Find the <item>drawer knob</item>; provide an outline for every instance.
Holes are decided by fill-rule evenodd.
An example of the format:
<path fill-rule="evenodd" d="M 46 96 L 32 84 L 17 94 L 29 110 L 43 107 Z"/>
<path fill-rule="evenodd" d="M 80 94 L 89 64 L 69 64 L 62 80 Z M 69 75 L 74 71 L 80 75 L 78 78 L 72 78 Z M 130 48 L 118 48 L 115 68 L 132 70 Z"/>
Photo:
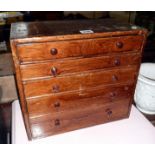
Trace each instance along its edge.
<path fill-rule="evenodd" d="M 108 109 L 105 110 L 106 114 L 107 112 L 107 114 L 109 118 L 112 114 L 112 110 L 108 108 Z"/>
<path fill-rule="evenodd" d="M 119 59 L 115 59 L 114 64 L 117 66 L 121 65 L 120 64 L 120 60 Z"/>
<path fill-rule="evenodd" d="M 114 81 L 114 82 L 118 80 L 118 77 L 115 75 L 112 76 L 112 81 Z"/>
<path fill-rule="evenodd" d="M 115 92 L 111 92 L 110 94 L 110 98 L 111 96 L 112 98 L 116 96 L 116 93 Z"/>
<path fill-rule="evenodd" d="M 127 91 L 129 88 L 128 86 L 125 86 L 124 89 L 125 90 Z"/>
<path fill-rule="evenodd" d="M 56 48 L 52 48 L 51 51 L 50 51 L 52 55 L 56 55 L 58 52 Z"/>
<path fill-rule="evenodd" d="M 60 121 L 61 120 L 57 119 L 55 121 L 55 126 L 59 126 L 60 125 Z"/>
<path fill-rule="evenodd" d="M 57 68 L 56 67 L 52 67 L 51 70 L 51 74 L 52 72 L 53 76 L 56 76 L 57 74 Z"/>
<path fill-rule="evenodd" d="M 59 88 L 60 89 L 58 85 L 54 85 L 52 88 L 54 93 L 55 93 L 59 92 Z"/>
<path fill-rule="evenodd" d="M 60 107 L 60 102 L 55 102 L 54 105 L 55 109 L 56 108 Z"/>
<path fill-rule="evenodd" d="M 122 48 L 123 47 L 123 43 L 121 42 L 116 42 L 116 46 L 119 48 Z"/>

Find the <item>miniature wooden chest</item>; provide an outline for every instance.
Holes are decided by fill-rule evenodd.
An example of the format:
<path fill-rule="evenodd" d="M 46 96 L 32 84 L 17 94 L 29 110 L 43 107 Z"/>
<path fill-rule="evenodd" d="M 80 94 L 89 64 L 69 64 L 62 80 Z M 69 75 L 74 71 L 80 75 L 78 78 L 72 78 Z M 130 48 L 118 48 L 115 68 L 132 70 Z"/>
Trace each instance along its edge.
<path fill-rule="evenodd" d="M 130 112 L 130 108 L 133 100 L 134 91 L 141 60 L 142 51 L 146 38 L 147 31 L 138 27 L 127 24 L 123 24 L 109 19 L 103 19 L 99 20 L 56 21 L 46 22 L 33 22 L 27 23 L 23 22 L 11 24 L 11 46 L 16 72 L 16 76 L 22 111 L 27 133 L 30 140 L 41 137 L 45 137 L 51 135 L 91 126 L 128 117 Z"/>

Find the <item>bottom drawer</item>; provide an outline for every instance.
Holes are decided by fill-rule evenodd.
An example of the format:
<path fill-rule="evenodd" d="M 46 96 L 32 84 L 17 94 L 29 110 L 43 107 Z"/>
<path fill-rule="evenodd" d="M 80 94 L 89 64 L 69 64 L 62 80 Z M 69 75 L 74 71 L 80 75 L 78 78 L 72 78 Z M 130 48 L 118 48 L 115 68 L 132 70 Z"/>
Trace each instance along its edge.
<path fill-rule="evenodd" d="M 109 103 L 103 105 L 97 108 L 97 107 L 93 109 L 89 109 L 88 111 L 81 111 L 77 113 L 75 110 L 75 115 L 71 114 L 68 114 L 68 113 L 63 116 L 59 117 L 54 117 L 47 115 L 49 116 L 40 117 L 40 118 L 36 120 L 34 119 L 30 119 L 31 128 L 32 136 L 33 140 L 35 138 L 44 137 L 52 135 L 66 132 L 78 129 L 95 125 L 124 118 L 127 117 L 128 117 L 129 111 L 130 100 L 129 99 L 125 99 L 123 100 L 117 101 L 109 104 Z"/>

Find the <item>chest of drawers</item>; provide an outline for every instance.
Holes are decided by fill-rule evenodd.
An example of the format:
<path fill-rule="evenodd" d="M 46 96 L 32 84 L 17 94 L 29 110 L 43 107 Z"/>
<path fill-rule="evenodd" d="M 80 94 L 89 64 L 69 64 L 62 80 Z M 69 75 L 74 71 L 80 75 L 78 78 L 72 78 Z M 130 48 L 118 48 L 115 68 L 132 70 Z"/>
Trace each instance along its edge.
<path fill-rule="evenodd" d="M 130 25 L 124 24 L 111 20 L 84 20 L 80 21 L 66 21 L 18 23 L 11 24 L 11 43 L 12 53 L 14 61 L 16 73 L 16 77 L 22 112 L 27 133 L 30 140 L 33 139 L 61 133 L 108 122 L 128 117 L 130 112 L 130 107 L 132 103 L 134 91 L 142 55 L 143 47 L 145 43 L 147 31 L 143 29 Z"/>

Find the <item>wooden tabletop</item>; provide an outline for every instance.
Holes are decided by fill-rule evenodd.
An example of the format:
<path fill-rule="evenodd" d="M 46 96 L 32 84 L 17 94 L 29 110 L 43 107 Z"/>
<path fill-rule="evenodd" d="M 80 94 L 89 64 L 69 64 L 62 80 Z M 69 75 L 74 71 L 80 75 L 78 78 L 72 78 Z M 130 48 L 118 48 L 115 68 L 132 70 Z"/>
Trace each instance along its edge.
<path fill-rule="evenodd" d="M 11 26 L 11 39 L 31 38 L 33 37 L 52 36 L 76 35 L 81 34 L 80 30 L 90 30 L 94 33 L 112 32 L 115 31 L 129 31 L 134 29 L 136 30 L 141 28 L 139 27 L 125 23 L 119 22 L 115 20 L 111 19 L 88 19 L 86 20 L 70 20 L 52 21 L 32 22 L 23 22 L 13 23 Z"/>

